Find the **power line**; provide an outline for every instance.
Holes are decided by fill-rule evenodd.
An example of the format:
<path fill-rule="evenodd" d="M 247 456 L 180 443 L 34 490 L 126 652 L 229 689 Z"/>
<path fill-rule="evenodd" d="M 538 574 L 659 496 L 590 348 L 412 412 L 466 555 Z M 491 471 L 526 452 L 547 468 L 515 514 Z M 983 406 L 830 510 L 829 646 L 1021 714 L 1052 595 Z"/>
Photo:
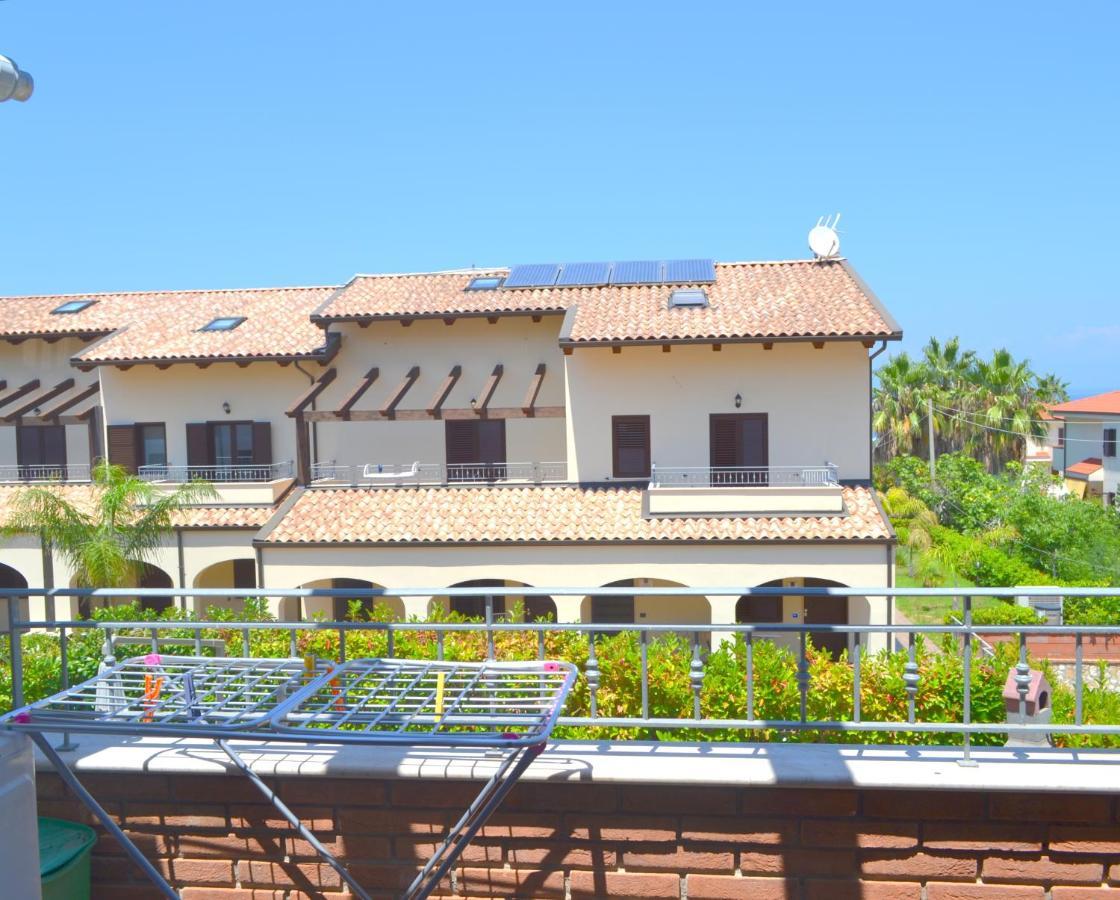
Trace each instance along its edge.
<path fill-rule="evenodd" d="M 997 427 L 971 418 L 960 411 L 945 407 L 935 406 L 937 410 L 948 415 L 953 418 L 979 428 L 1022 438 L 1026 440 L 1033 440 L 1037 441 L 1044 436 L 1040 435 L 1033 435 L 1026 433 Z M 1103 439 L 1087 438 L 1073 438 L 1066 436 L 1063 443 L 1087 443 L 1099 446 L 1103 446 Z"/>

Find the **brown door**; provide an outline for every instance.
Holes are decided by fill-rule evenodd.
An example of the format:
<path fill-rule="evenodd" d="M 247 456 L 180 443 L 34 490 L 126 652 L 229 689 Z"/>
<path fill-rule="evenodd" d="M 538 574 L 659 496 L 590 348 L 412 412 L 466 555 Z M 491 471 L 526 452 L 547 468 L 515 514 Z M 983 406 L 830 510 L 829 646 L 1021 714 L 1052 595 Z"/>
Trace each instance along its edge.
<path fill-rule="evenodd" d="M 710 419 L 710 454 L 711 480 L 713 484 L 736 484 L 762 486 L 768 485 L 768 415 L 759 413 L 743 413 L 739 414 L 711 414 Z"/>
<path fill-rule="evenodd" d="M 805 608 L 804 623 L 811 625 L 843 625 L 849 623 L 848 608 L 848 597 L 815 597 L 805 596 L 804 601 Z M 834 658 L 838 658 L 841 653 L 848 648 L 848 635 L 844 633 L 812 634 L 812 640 L 814 645 L 825 650 Z M 837 587 L 835 583 L 807 577 L 804 581 L 804 587 Z"/>
<path fill-rule="evenodd" d="M 506 474 L 505 420 L 450 420 L 445 422 L 445 444 L 449 481 L 490 481 L 504 479 Z"/>

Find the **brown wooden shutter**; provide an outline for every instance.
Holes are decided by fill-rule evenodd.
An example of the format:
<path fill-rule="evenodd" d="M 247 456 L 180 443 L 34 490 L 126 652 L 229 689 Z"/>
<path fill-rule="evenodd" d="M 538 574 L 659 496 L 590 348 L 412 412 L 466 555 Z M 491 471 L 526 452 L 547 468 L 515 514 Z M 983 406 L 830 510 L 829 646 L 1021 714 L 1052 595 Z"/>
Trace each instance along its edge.
<path fill-rule="evenodd" d="M 109 425 L 108 430 L 108 455 L 110 463 L 120 466 L 130 473 L 136 474 L 138 467 L 138 459 L 136 429 L 134 425 Z"/>
<path fill-rule="evenodd" d="M 252 456 L 254 465 L 269 465 L 273 462 L 271 440 L 271 422 L 253 422 L 252 427 Z"/>
<path fill-rule="evenodd" d="M 650 416 L 613 416 L 612 421 L 612 464 L 613 476 L 617 478 L 646 477 L 650 475 L 651 456 L 650 445 Z"/>
<path fill-rule="evenodd" d="M 469 464 L 477 462 L 478 445 L 477 422 L 466 420 L 447 420 L 445 424 L 445 436 L 446 460 L 448 465 Z"/>
<path fill-rule="evenodd" d="M 210 443 L 208 437 L 208 426 L 204 423 L 187 423 L 186 428 L 187 463 L 191 467 L 212 465 Z"/>
<path fill-rule="evenodd" d="M 739 443 L 738 438 L 739 428 L 735 417 L 727 415 L 710 415 L 710 467 L 715 468 L 727 468 L 739 465 Z"/>
<path fill-rule="evenodd" d="M 478 462 L 489 463 L 506 463 L 506 445 L 505 420 L 486 420 L 475 423 L 478 428 Z"/>
<path fill-rule="evenodd" d="M 256 564 L 254 559 L 237 559 L 233 561 L 234 576 L 233 581 L 233 587 L 238 588 L 256 588 Z"/>

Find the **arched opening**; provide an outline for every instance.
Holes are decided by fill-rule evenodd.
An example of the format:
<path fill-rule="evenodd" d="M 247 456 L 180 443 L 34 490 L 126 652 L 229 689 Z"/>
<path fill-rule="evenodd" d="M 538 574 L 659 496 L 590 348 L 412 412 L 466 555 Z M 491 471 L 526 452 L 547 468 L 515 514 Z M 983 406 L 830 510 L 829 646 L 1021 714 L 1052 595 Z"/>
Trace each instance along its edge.
<path fill-rule="evenodd" d="M 253 589 L 257 587 L 257 577 L 256 561 L 251 558 L 239 558 L 215 563 L 201 570 L 196 576 L 192 586 L 196 588 L 210 588 L 214 589 L 235 588 Z M 211 607 L 239 611 L 244 609 L 243 597 L 194 597 L 193 601 L 195 613 L 201 614 Z"/>
<path fill-rule="evenodd" d="M 141 610 L 161 613 L 174 605 L 174 597 L 145 597 L 131 598 L 125 597 L 112 601 L 101 598 L 95 600 L 89 597 L 81 597 L 78 601 L 78 613 L 81 618 L 89 618 L 93 608 L 103 607 L 112 602 L 117 604 L 138 603 Z M 150 563 L 144 562 L 139 564 L 138 574 L 127 587 L 158 589 L 170 589 L 174 587 L 174 583 L 169 573 Z M 71 587 L 78 587 L 77 578 L 71 580 Z"/>
<path fill-rule="evenodd" d="M 748 596 L 741 597 L 736 607 L 736 621 L 745 623 L 782 622 L 801 623 L 811 625 L 845 625 L 850 623 L 849 598 L 822 596 L 789 596 L 778 598 Z M 824 634 L 818 633 L 811 636 L 813 644 L 836 658 L 849 647 L 851 635 L 844 633 Z M 763 583 L 760 587 L 848 587 L 840 582 L 813 577 L 792 577 Z M 778 618 L 746 618 L 767 613 Z"/>
<path fill-rule="evenodd" d="M 319 616 L 332 621 L 342 621 L 350 617 L 351 604 L 356 601 L 365 617 L 369 617 L 379 609 L 389 608 L 390 616 L 397 619 L 404 619 L 404 605 L 399 597 L 353 597 L 339 596 L 337 597 L 302 597 L 302 619 L 309 619 Z M 344 589 L 350 588 L 365 589 L 373 589 L 382 587 L 368 580 L 342 577 L 317 580 L 303 584 L 301 588 Z"/>
<path fill-rule="evenodd" d="M 681 583 L 663 579 L 636 578 L 616 581 L 603 586 L 613 588 L 617 587 L 632 588 L 634 593 L 623 595 L 595 595 L 584 598 L 581 604 L 581 621 L 599 624 L 671 624 L 688 625 L 699 624 L 708 625 L 712 622 L 710 601 L 704 596 L 661 596 L 642 593 L 642 588 L 659 587 L 687 587 Z"/>
<path fill-rule="evenodd" d="M 447 611 L 458 613 L 467 617 L 485 619 L 487 588 L 513 588 L 531 586 L 521 581 L 505 579 L 470 579 L 450 585 L 454 588 L 479 588 L 479 594 L 450 597 L 446 596 L 434 597 L 431 604 L 440 606 Z M 520 597 L 516 595 L 493 596 L 492 610 L 495 618 L 510 618 L 519 600 L 524 610 L 524 620 L 530 622 L 543 618 L 557 619 L 556 603 L 549 597 Z"/>
<path fill-rule="evenodd" d="M 6 589 L 25 589 L 29 586 L 26 578 L 19 572 L 10 566 L 0 563 L 0 594 Z M 0 630 L 8 632 L 9 601 L 7 597 L 0 596 Z M 26 598 L 17 601 L 17 607 L 21 616 L 25 618 L 28 605 Z"/>

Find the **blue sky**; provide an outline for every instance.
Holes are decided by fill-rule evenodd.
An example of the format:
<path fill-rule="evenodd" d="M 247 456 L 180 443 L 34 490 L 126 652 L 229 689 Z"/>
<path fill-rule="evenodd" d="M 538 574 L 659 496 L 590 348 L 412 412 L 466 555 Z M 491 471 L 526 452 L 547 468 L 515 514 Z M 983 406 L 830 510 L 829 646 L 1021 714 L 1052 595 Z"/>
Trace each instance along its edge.
<path fill-rule="evenodd" d="M 843 251 L 903 323 L 909 348 L 952 333 L 983 352 L 1002 345 L 1069 380 L 1076 394 L 1120 388 L 1116 220 L 1120 205 L 1120 55 L 1114 50 L 1120 4 L 739 4 L 487 3 L 196 2 L 182 3 L 0 0 L 0 48 L 33 74 L 38 88 L 30 103 L 0 105 L 0 207 L 6 220 L 0 247 L 0 294 L 335 283 L 358 271 L 396 271 L 553 260 L 709 256 L 726 260 L 804 257 L 806 231 L 823 214 L 842 212 Z"/>

